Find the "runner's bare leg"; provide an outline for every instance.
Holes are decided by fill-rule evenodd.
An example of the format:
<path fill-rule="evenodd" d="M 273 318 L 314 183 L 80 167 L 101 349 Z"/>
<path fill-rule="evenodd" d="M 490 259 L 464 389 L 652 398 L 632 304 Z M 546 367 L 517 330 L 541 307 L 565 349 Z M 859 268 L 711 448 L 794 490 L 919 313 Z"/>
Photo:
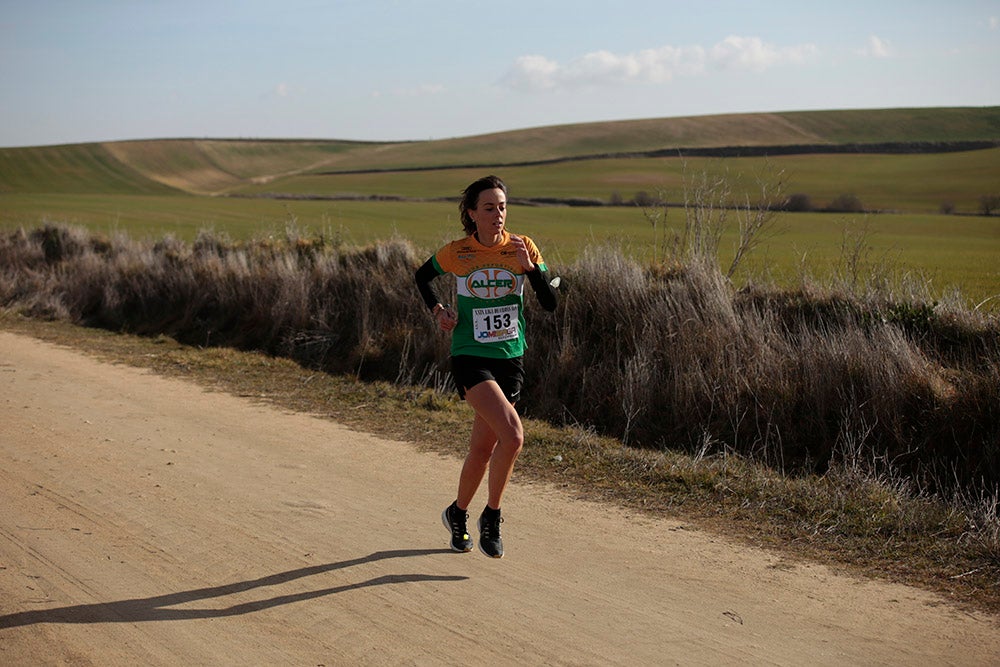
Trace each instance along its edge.
<path fill-rule="evenodd" d="M 522 423 L 513 405 L 507 400 L 496 381 L 484 381 L 466 391 L 466 401 L 475 410 L 476 415 L 467 463 L 472 459 L 469 474 L 469 482 L 473 481 L 474 476 L 483 464 L 483 456 L 487 458 L 489 467 L 488 498 L 487 505 L 498 509 L 513 471 L 514 464 L 523 446 L 524 436 Z M 460 483 L 459 504 L 463 501 L 463 491 L 467 494 L 469 490 Z M 478 472 L 478 477 L 475 481 L 476 487 L 481 481 L 483 472 Z M 471 494 L 466 502 L 471 502 Z M 463 465 L 463 478 L 466 469 Z"/>
<path fill-rule="evenodd" d="M 470 441 L 470 447 L 462 468 L 459 481 L 457 500 L 458 507 L 467 511 L 484 477 L 489 466 L 490 460 L 497 443 L 497 438 L 486 422 L 477 413 L 474 419 Z"/>

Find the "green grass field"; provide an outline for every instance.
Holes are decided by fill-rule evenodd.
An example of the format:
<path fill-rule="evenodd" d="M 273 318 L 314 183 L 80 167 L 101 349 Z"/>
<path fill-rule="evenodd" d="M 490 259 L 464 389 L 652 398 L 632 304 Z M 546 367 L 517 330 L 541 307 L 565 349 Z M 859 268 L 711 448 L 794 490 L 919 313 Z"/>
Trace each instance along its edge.
<path fill-rule="evenodd" d="M 896 212 L 881 215 L 783 214 L 777 217 L 774 233 L 743 268 L 792 285 L 804 272 L 827 277 L 837 263 L 846 231 L 869 225 L 869 259 L 930 280 L 935 293 L 957 286 L 972 304 L 1000 293 L 1000 218 L 975 216 L 984 195 L 1000 195 L 1000 148 L 958 152 L 903 154 L 814 154 L 759 158 L 593 158 L 524 166 L 526 162 L 685 147 L 912 142 L 1000 141 L 1000 107 L 985 108 L 868 110 L 728 115 L 566 125 L 428 142 L 368 143 L 364 142 L 183 139 L 0 149 L 0 229 L 31 228 L 50 222 L 81 225 L 106 234 L 125 232 L 135 238 L 158 238 L 168 234 L 190 241 L 204 228 L 238 239 L 283 234 L 290 223 L 304 234 L 322 234 L 356 245 L 402 235 L 427 252 L 461 233 L 454 200 L 464 185 L 487 172 L 500 173 L 511 187 L 511 197 L 631 201 L 637 193 L 662 194 L 672 203 L 683 202 L 686 182 L 700 173 L 725 174 L 738 201 L 747 193 L 755 201 L 759 174 L 771 185 L 780 177 L 786 194 L 806 194 L 818 209 L 840 195 L 855 195 L 867 209 Z M 643 261 L 663 252 L 665 229 L 655 232 L 637 207 L 520 206 L 512 207 L 509 227 L 535 237 L 552 265 L 573 261 L 586 247 L 614 244 Z M 259 197 L 264 194 L 331 197 L 387 195 L 414 201 L 287 200 Z M 682 229 L 683 209 L 670 208 L 665 228 Z M 722 243 L 722 262 L 727 263 L 732 237 Z M 963 215 L 938 215 L 944 205 Z M 369 169 L 388 170 L 364 173 L 336 173 Z M 204 196 L 227 193 L 254 197 Z"/>
<path fill-rule="evenodd" d="M 838 195 L 855 194 L 868 209 L 936 213 L 947 203 L 960 213 L 978 213 L 981 197 L 997 188 L 1000 175 L 1000 148 L 954 153 L 891 155 L 800 155 L 769 158 L 646 158 L 585 160 L 549 165 L 506 167 L 499 170 L 515 197 L 581 198 L 609 202 L 615 194 L 627 200 L 640 191 L 654 194 L 662 189 L 670 202 L 683 202 L 685 175 L 705 173 L 726 174 L 752 198 L 757 199 L 756 177 L 760 175 L 772 180 L 780 174 L 788 194 L 799 193 L 809 194 L 817 208 L 825 206 Z M 278 193 L 326 196 L 363 195 L 391 195 L 415 198 L 456 197 L 458 189 L 484 172 L 480 168 L 405 172 L 345 174 L 301 174 L 241 187 L 236 191 L 246 194 Z"/>
<path fill-rule="evenodd" d="M 237 240 L 283 234 L 290 223 L 302 234 L 322 234 L 352 245 L 362 245 L 401 235 L 426 253 L 461 234 L 456 205 L 449 202 L 292 201 L 264 199 L 212 198 L 183 195 L 161 196 L 118 195 L 3 195 L 0 229 L 33 228 L 51 221 L 79 225 L 109 235 L 122 231 L 134 238 L 154 239 L 169 235 L 192 241 L 200 230 L 209 229 Z M 811 213 L 779 214 L 765 243 L 752 255 L 745 267 L 759 277 L 770 277 L 783 284 L 797 284 L 803 270 L 819 278 L 828 277 L 838 264 L 845 233 L 855 234 L 868 224 L 869 261 L 929 279 L 935 295 L 957 287 L 973 305 L 1000 292 L 1000 218 L 927 214 L 903 214 L 868 216 Z M 553 267 L 574 261 L 585 248 L 612 245 L 643 261 L 652 259 L 654 247 L 662 254 L 669 231 L 683 229 L 683 209 L 669 209 L 666 225 L 656 232 L 635 207 L 568 207 L 514 206 L 507 221 L 510 228 L 535 238 Z M 721 261 L 728 265 L 735 236 L 730 234 L 722 240 Z"/>

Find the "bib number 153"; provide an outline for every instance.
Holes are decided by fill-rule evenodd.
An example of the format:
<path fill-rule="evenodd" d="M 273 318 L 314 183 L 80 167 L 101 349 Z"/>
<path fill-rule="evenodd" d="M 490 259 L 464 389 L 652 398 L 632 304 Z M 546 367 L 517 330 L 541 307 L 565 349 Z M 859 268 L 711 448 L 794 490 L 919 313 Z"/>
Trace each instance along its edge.
<path fill-rule="evenodd" d="M 511 340 L 518 338 L 518 305 L 512 303 L 511 305 L 488 308 L 473 309 L 474 336 L 478 342 L 487 343 Z"/>

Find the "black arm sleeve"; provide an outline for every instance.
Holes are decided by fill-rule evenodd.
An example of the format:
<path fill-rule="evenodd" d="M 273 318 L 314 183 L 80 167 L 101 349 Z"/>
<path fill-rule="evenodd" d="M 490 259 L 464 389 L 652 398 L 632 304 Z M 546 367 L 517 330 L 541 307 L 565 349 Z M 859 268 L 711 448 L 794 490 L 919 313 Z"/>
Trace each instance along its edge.
<path fill-rule="evenodd" d="M 556 309 L 557 301 L 556 293 L 549 283 L 547 272 L 538 268 L 527 273 L 528 278 L 541 306 L 547 311 L 551 312 Z"/>
<path fill-rule="evenodd" d="M 439 275 L 433 264 L 433 258 L 427 260 L 415 273 L 415 280 L 419 291 L 429 310 L 441 301 L 431 287 L 431 282 Z"/>

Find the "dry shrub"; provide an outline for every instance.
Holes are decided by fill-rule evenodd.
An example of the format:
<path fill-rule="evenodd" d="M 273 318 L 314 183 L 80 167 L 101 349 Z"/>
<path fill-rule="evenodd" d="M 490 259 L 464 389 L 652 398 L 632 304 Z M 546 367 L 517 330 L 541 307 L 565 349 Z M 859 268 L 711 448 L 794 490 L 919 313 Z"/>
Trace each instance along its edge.
<path fill-rule="evenodd" d="M 997 323 L 984 317 L 964 316 L 909 302 L 860 298 L 847 293 L 791 291 L 758 287 L 735 290 L 714 266 L 699 261 L 669 273 L 642 268 L 608 249 L 597 250 L 561 273 L 569 287 L 554 318 L 530 308 L 529 374 L 545 381 L 530 383 L 525 401 L 534 415 L 589 424 L 641 446 L 703 452 L 705 446 L 745 454 L 788 472 L 824 472 L 832 466 L 863 461 L 873 474 L 900 469 L 930 492 L 970 484 L 992 489 L 1000 479 L 1000 340 Z"/>
<path fill-rule="evenodd" d="M 202 232 L 191 246 L 169 237 L 154 244 L 141 244 L 120 236 L 101 246 L 90 242 L 85 230 L 61 227 L 47 227 L 34 233 L 14 232 L 0 243 L 0 258 L 4 259 L 0 293 L 3 304 L 33 316 L 62 317 L 82 324 L 142 334 L 165 334 L 194 345 L 223 345 L 287 355 L 313 367 L 339 372 L 350 371 L 369 378 L 396 378 L 404 358 L 422 360 L 437 357 L 441 347 L 426 331 L 426 312 L 414 298 L 412 271 L 417 258 L 408 242 L 397 240 L 358 250 L 344 250 L 336 246 L 294 237 L 278 241 L 267 239 L 240 245 L 210 232 Z"/>

